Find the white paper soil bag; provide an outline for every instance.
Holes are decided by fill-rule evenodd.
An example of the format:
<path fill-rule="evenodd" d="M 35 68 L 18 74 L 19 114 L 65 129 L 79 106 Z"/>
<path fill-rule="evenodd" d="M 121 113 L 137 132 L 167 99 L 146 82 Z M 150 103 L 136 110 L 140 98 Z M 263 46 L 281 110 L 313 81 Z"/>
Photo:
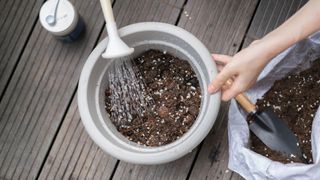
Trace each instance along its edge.
<path fill-rule="evenodd" d="M 246 115 L 242 109 L 237 104 L 234 100 L 232 100 L 229 111 L 228 133 L 229 141 L 229 168 L 247 179 L 270 179 L 275 180 L 275 179 L 298 180 L 309 179 L 320 180 L 320 107 L 317 111 L 312 126 L 312 132 L 311 136 L 312 146 L 312 154 L 314 163 L 309 165 L 298 163 L 285 164 L 271 160 L 249 149 L 249 129 L 246 120 Z M 270 62 L 259 76 L 257 84 L 247 92 L 248 97 L 255 103 L 257 99 L 262 97 L 272 86 L 274 82 L 286 76 L 289 72 L 294 71 L 299 72 L 310 67 L 312 61 L 319 57 L 320 57 L 320 31 L 309 38 L 300 42 L 281 53 Z"/>

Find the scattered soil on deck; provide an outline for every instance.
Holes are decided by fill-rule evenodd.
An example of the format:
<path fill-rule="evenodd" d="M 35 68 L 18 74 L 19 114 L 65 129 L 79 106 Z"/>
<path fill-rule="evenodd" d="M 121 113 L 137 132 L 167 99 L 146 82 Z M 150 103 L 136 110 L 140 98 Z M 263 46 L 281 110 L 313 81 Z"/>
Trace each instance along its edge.
<path fill-rule="evenodd" d="M 115 123 L 117 119 L 111 119 L 118 131 L 130 140 L 142 145 L 151 146 L 159 146 L 168 144 L 178 139 L 187 132 L 197 118 L 201 102 L 201 91 L 197 77 L 191 66 L 186 60 L 182 60 L 167 53 L 156 50 L 148 50 L 133 60 L 133 64 L 137 67 L 138 72 L 143 78 L 147 91 L 152 98 L 154 102 L 153 106 L 149 110 L 142 115 L 134 115 L 131 122 Z M 109 115 L 112 111 L 110 101 L 111 92 L 107 88 L 105 100 L 107 113 L 108 111 Z"/>
<path fill-rule="evenodd" d="M 298 74 L 290 74 L 284 78 L 275 82 L 273 86 L 262 98 L 257 101 L 256 105 L 262 110 L 271 106 L 275 113 L 285 122 L 298 138 L 300 147 L 302 148 L 303 155 L 308 161 L 308 163 L 312 163 L 311 138 L 312 123 L 320 103 L 320 62 L 320 58 L 313 63 L 312 67 Z M 293 156 L 291 157 L 287 157 L 266 147 L 252 132 L 251 137 L 252 150 L 273 160 L 285 163 L 300 162 L 302 161 L 298 158 Z M 249 117 L 248 120 L 252 120 Z"/>

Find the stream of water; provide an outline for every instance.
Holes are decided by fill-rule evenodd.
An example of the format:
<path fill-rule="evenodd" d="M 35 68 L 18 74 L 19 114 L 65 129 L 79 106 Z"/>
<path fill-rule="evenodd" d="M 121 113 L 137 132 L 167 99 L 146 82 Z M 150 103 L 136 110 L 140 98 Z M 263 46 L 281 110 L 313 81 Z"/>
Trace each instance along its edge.
<path fill-rule="evenodd" d="M 115 123 L 123 125 L 129 123 L 137 117 L 140 119 L 146 115 L 149 111 L 149 110 L 153 108 L 155 103 L 153 99 L 150 95 L 146 87 L 146 84 L 137 67 L 132 59 L 123 58 L 114 60 L 111 70 L 108 71 L 110 94 L 109 99 L 111 107 L 111 112 L 110 117 Z"/>

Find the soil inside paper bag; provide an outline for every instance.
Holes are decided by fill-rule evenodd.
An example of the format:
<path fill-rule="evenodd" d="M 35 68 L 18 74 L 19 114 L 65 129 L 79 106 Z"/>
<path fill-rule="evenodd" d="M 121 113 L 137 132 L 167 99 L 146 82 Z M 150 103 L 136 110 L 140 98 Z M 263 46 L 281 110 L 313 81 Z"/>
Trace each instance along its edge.
<path fill-rule="evenodd" d="M 320 59 L 317 59 L 310 68 L 297 74 L 292 73 L 280 80 L 276 81 L 271 89 L 265 93 L 263 97 L 257 101 L 256 105 L 262 110 L 267 107 L 271 107 L 278 116 L 285 122 L 298 138 L 301 149 L 305 158 L 308 159 L 308 163 L 312 163 L 311 137 L 312 123 L 316 112 L 320 103 Z M 251 140 L 251 148 L 252 150 L 273 160 L 285 163 L 300 162 L 302 161 L 298 158 L 293 156 L 289 157 L 284 156 L 280 153 L 270 149 L 266 146 L 252 133 L 250 134 Z M 249 123 L 252 119 L 248 116 Z"/>

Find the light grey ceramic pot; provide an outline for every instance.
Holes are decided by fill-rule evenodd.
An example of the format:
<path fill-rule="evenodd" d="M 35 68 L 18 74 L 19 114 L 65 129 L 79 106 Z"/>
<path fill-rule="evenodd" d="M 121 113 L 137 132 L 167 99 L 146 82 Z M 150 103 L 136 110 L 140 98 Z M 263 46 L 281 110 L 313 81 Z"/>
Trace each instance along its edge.
<path fill-rule="evenodd" d="M 107 153 L 123 161 L 139 164 L 155 164 L 166 163 L 177 159 L 192 151 L 207 135 L 215 122 L 220 106 L 220 92 L 210 96 L 207 91 L 207 87 L 210 81 L 216 76 L 217 72 L 215 64 L 213 61 L 210 53 L 204 45 L 195 37 L 190 33 L 181 28 L 169 24 L 152 22 L 145 22 L 129 25 L 119 30 L 120 35 L 127 44 L 135 49 L 133 56 L 137 55 L 150 48 L 166 51 L 171 54 L 178 57 L 189 61 L 196 73 L 202 90 L 201 108 L 197 119 L 188 132 L 184 134 L 181 138 L 167 145 L 156 147 L 146 147 L 135 143 L 128 140 L 118 132 L 106 114 L 104 103 L 104 92 L 108 81 L 107 72 L 112 60 L 104 59 L 101 56 L 107 45 L 109 39 L 107 38 L 100 42 L 90 55 L 83 68 L 79 82 L 78 95 L 78 105 L 81 118 L 86 130 L 95 143 Z"/>

